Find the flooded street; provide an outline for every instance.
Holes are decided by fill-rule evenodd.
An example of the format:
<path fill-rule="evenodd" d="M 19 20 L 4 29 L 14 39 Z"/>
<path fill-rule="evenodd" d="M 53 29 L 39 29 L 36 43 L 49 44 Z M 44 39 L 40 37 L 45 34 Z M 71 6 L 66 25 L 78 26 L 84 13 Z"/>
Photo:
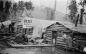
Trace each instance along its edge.
<path fill-rule="evenodd" d="M 34 48 L 8 48 L 2 51 L 3 54 L 83 54 L 85 53 L 81 53 L 76 51 L 69 51 L 58 48 L 55 50 L 53 49 L 55 48 L 47 47 L 40 48 L 36 48 L 32 47 Z"/>
<path fill-rule="evenodd" d="M 38 50 L 40 49 L 20 49 L 8 48 L 10 49 L 7 49 L 6 48 L 5 53 L 12 54 L 38 54 L 42 53 Z"/>
<path fill-rule="evenodd" d="M 8 54 L 53 54 L 51 50 L 49 49 L 51 48 L 28 48 L 22 49 L 24 48 L 20 49 L 22 48 L 9 48 L 4 50 L 1 52 Z"/>

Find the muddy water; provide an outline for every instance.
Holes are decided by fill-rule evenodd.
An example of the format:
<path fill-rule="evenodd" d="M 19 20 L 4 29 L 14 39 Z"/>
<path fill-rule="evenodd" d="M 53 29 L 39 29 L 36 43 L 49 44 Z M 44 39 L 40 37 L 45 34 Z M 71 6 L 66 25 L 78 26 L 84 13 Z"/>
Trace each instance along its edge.
<path fill-rule="evenodd" d="M 65 51 L 61 49 L 58 48 L 57 50 L 54 51 L 54 48 L 52 48 L 52 51 L 50 47 L 48 47 L 44 48 L 40 49 L 42 48 L 8 48 L 4 50 L 0 51 L 2 52 L 2 54 L 85 54 L 80 52 L 74 51 L 75 52 L 71 51 L 73 52 L 69 51 Z M 56 51 L 56 53 L 54 52 Z"/>
<path fill-rule="evenodd" d="M 13 48 L 8 48 L 2 51 L 3 54 L 51 54 L 52 52 L 50 48 L 27 48 L 23 49 L 17 48 L 19 49 Z"/>

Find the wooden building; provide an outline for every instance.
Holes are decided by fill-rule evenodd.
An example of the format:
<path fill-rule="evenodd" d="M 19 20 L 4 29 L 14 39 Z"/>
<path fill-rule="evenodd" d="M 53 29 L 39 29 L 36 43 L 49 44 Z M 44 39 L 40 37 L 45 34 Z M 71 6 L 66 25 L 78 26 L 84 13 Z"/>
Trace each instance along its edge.
<path fill-rule="evenodd" d="M 58 22 L 55 23 L 47 27 L 46 30 L 45 35 L 46 33 L 46 41 L 49 41 L 47 42 L 51 44 L 52 43 L 56 45 L 62 46 L 66 46 L 64 47 L 68 46 L 71 47 L 72 45 L 72 33 L 73 31 L 63 25 Z"/>
<path fill-rule="evenodd" d="M 60 46 L 65 48 L 68 49 L 72 50 L 73 49 L 78 50 L 83 52 L 84 48 L 85 50 L 86 42 L 86 28 L 85 30 L 86 27 L 85 26 L 74 28 L 76 27 L 74 27 L 70 29 L 67 27 L 66 27 L 58 22 L 55 23 L 47 27 L 46 30 L 45 34 L 46 36 L 46 41 L 48 41 L 48 43 L 52 43 L 56 46 Z M 86 50 L 84 51 L 85 53 L 86 51 Z"/>
<path fill-rule="evenodd" d="M 72 29 L 76 32 L 73 32 L 73 39 L 72 37 L 73 41 L 73 48 L 75 49 L 86 53 L 86 50 L 84 50 L 86 46 L 86 26 L 85 25 L 83 26 L 82 24 L 81 26 L 75 27 Z"/>

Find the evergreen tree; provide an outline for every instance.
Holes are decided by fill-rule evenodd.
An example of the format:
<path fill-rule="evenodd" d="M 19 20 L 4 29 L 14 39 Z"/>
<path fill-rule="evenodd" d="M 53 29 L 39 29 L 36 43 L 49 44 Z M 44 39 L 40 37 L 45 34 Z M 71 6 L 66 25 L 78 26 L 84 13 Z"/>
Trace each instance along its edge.
<path fill-rule="evenodd" d="M 6 1 L 5 6 L 4 8 L 4 1 L 0 1 L 0 22 L 6 21 L 8 18 L 9 14 L 9 10 L 11 6 L 11 2 L 10 1 Z"/>
<path fill-rule="evenodd" d="M 3 11 L 3 1 L 0 1 L 0 11 Z"/>
<path fill-rule="evenodd" d="M 18 4 L 18 9 L 20 10 L 24 10 L 25 4 L 23 1 L 19 1 Z"/>
<path fill-rule="evenodd" d="M 27 2 L 25 2 L 26 9 L 29 10 L 33 10 L 33 5 L 31 1 Z"/>
<path fill-rule="evenodd" d="M 77 7 L 76 0 L 72 0 L 69 6 L 69 8 L 70 12 L 69 17 L 74 24 L 76 19 Z"/>
<path fill-rule="evenodd" d="M 32 17 L 31 13 L 33 10 L 34 9 L 33 4 L 30 0 L 29 2 L 25 2 L 25 8 L 26 16 L 31 17 Z"/>

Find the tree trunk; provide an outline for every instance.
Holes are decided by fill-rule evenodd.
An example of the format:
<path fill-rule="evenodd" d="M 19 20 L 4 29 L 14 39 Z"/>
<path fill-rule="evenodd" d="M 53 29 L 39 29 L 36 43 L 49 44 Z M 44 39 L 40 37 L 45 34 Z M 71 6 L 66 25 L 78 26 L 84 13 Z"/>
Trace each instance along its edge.
<path fill-rule="evenodd" d="M 77 27 L 78 22 L 79 18 L 79 14 L 78 13 L 77 18 L 75 23 L 75 27 Z"/>
<path fill-rule="evenodd" d="M 80 19 L 80 24 L 83 24 L 83 14 L 81 14 Z"/>

